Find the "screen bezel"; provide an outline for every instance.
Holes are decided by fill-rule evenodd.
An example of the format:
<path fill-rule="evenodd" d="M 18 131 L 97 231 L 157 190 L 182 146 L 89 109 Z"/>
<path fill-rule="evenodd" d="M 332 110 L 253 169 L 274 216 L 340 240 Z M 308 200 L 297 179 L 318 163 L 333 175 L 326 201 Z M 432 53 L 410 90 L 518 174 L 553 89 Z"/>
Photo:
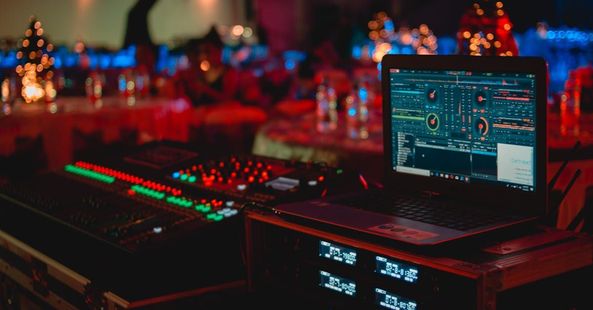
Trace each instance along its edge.
<path fill-rule="evenodd" d="M 541 216 L 547 212 L 547 186 L 546 182 L 547 146 L 547 119 L 546 115 L 547 107 L 547 69 L 545 61 L 541 58 L 531 57 L 492 57 L 424 55 L 385 55 L 382 60 L 381 67 L 383 106 L 384 169 L 385 173 L 384 180 L 388 189 L 401 190 L 411 192 L 429 192 L 477 203 L 486 206 L 504 205 L 504 209 L 513 209 L 524 214 Z M 536 89 L 536 144 L 535 151 L 536 167 L 535 190 L 531 192 L 487 184 L 471 183 L 463 183 L 431 177 L 427 177 L 397 172 L 392 169 L 392 135 L 389 69 L 437 70 L 450 71 L 466 71 L 494 73 L 523 73 L 535 75 Z"/>

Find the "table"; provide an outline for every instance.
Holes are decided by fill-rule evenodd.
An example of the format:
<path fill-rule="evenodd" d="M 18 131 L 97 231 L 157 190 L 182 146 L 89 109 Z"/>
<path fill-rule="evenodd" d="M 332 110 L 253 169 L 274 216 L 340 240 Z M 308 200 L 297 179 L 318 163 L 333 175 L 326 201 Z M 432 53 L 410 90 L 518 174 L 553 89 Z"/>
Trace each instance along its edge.
<path fill-rule="evenodd" d="M 359 169 L 374 178 L 379 178 L 381 174 L 383 153 L 382 138 L 382 123 L 380 113 L 371 113 L 368 127 L 369 135 L 368 139 L 349 139 L 347 135 L 344 115 L 340 116 L 338 128 L 334 131 L 323 134 L 316 131 L 316 118 L 312 112 L 299 117 L 274 119 L 266 124 L 257 132 L 254 142 L 253 153 L 259 155 L 287 159 L 294 159 L 302 161 L 325 162 L 332 167 L 340 165 Z"/>
<path fill-rule="evenodd" d="M 311 112 L 299 117 L 276 119 L 269 122 L 260 129 L 256 135 L 253 150 L 258 155 L 305 161 L 324 161 L 330 165 L 356 169 L 372 179 L 379 180 L 382 176 L 383 153 L 382 126 L 382 117 L 376 110 L 369 121 L 370 134 L 368 139 L 362 140 L 354 140 L 346 138 L 344 120 L 340 118 L 340 123 L 336 131 L 323 134 L 317 132 L 315 128 L 315 115 Z M 593 149 L 593 115 L 582 114 L 576 115 L 568 112 L 556 113 L 549 111 L 548 116 L 548 127 L 549 135 L 548 142 L 550 150 L 550 161 L 548 165 L 548 181 L 552 177 L 564 159 L 570 157 L 575 160 L 567 168 L 559 180 L 557 186 L 564 189 L 576 169 L 581 169 L 583 173 L 569 194 L 561 205 L 558 220 L 558 227 L 566 227 L 582 206 L 584 201 L 586 188 L 593 183 Z M 570 150 L 578 140 L 582 142 L 583 150 L 577 154 L 571 154 Z"/>
<path fill-rule="evenodd" d="M 43 151 L 47 157 L 47 168 L 52 169 L 60 168 L 71 161 L 76 148 L 76 130 L 84 136 L 77 138 L 84 143 L 96 143 L 83 135 L 99 135 L 101 144 L 108 144 L 119 141 L 126 132 L 137 132 L 136 141 L 130 141 L 135 144 L 156 140 L 168 140 L 186 142 L 192 139 L 201 144 L 213 144 L 222 143 L 221 139 L 226 139 L 230 143 L 239 143 L 241 138 L 249 133 L 237 135 L 235 131 L 240 131 L 251 126 L 256 128 L 267 119 L 267 113 L 259 107 L 249 106 L 233 101 L 195 107 L 183 99 L 149 98 L 137 100 L 132 106 L 124 99 L 115 97 L 103 98 L 101 104 L 92 104 L 88 99 L 81 97 L 72 97 L 68 98 L 60 98 L 55 105 L 16 103 L 8 115 L 0 113 L 0 156 L 8 156 L 14 153 L 17 147 L 15 142 L 17 138 L 32 138 L 41 137 L 43 141 Z M 193 136 L 197 129 L 201 136 Z"/>
<path fill-rule="evenodd" d="M 552 162 L 562 160 L 568 156 L 575 158 L 593 158 L 593 114 L 577 114 L 564 111 L 553 113 L 548 112 L 548 144 L 550 149 Z M 568 154 L 577 141 L 581 142 L 583 150 L 577 154 Z"/>
<path fill-rule="evenodd" d="M 0 117 L 0 155 L 5 156 L 12 154 L 15 150 L 15 137 L 42 137 L 44 150 L 48 158 L 48 165 L 50 169 L 59 167 L 71 161 L 73 148 L 73 133 L 75 129 L 85 133 L 100 132 L 104 143 L 119 141 L 121 132 L 125 129 L 137 130 L 139 142 L 157 139 L 168 139 L 186 142 L 188 135 L 187 123 L 191 120 L 191 112 L 190 105 L 182 100 L 171 100 L 159 98 L 151 98 L 143 100 L 137 100 L 133 105 L 129 105 L 124 99 L 116 98 L 103 98 L 101 105 L 94 105 L 88 99 L 79 97 L 60 98 L 53 107 L 43 104 L 26 104 L 19 102 L 13 107 L 11 113 Z"/>

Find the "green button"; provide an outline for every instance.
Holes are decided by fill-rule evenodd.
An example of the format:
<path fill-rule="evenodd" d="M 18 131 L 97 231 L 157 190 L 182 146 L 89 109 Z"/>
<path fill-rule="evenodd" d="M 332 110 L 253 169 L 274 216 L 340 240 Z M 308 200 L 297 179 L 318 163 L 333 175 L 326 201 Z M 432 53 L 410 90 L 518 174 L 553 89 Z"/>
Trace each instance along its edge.
<path fill-rule="evenodd" d="M 196 181 L 196 177 L 194 176 L 190 176 L 188 179 L 189 182 L 194 183 Z"/>
<path fill-rule="evenodd" d="M 188 175 L 186 174 L 182 174 L 180 178 L 182 181 L 186 181 L 188 179 Z"/>
<path fill-rule="evenodd" d="M 212 220 L 214 220 L 217 216 L 218 215 L 214 213 L 210 213 L 207 215 L 207 219 Z"/>
<path fill-rule="evenodd" d="M 211 208 L 210 206 L 204 206 L 202 210 L 204 211 L 202 212 L 208 212 L 212 209 Z"/>
<path fill-rule="evenodd" d="M 215 218 L 214 216 L 214 221 L 220 221 L 225 217 L 222 215 L 216 214 Z"/>

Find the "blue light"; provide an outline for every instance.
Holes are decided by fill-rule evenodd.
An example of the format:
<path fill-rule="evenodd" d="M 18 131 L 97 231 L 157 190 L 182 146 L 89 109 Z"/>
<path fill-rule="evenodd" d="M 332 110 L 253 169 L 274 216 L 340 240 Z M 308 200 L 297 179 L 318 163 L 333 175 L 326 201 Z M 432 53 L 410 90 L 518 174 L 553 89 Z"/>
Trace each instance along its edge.
<path fill-rule="evenodd" d="M 381 71 L 381 67 L 382 69 L 381 63 L 378 63 L 377 65 L 378 75 L 377 73 L 377 78 L 380 82 L 382 80 Z"/>
<path fill-rule="evenodd" d="M 133 56 L 127 55 L 124 53 L 119 53 L 114 56 L 112 66 L 116 68 L 127 68 L 132 67 L 136 65 L 135 57 Z"/>
<path fill-rule="evenodd" d="M 359 90 L 359 94 L 358 94 L 360 99 L 365 102 L 367 101 L 368 97 L 368 92 L 366 88 L 360 88 Z"/>
<path fill-rule="evenodd" d="M 393 31 L 394 29 L 394 24 L 392 20 L 390 19 L 388 19 L 388 20 L 384 22 L 384 29 L 387 31 Z"/>
<path fill-rule="evenodd" d="M 124 92 L 126 90 L 127 84 L 126 78 L 124 76 L 120 75 L 120 77 L 118 79 L 118 89 L 120 92 Z"/>
<path fill-rule="evenodd" d="M 547 38 L 550 40 L 554 40 L 556 36 L 556 32 L 554 31 L 548 31 L 547 34 Z"/>
<path fill-rule="evenodd" d="M 351 117 L 355 117 L 357 113 L 356 109 L 354 108 L 349 108 L 348 111 L 348 115 Z"/>
<path fill-rule="evenodd" d="M 352 51 L 352 57 L 358 60 L 361 59 L 362 53 L 362 48 L 359 46 L 353 46 Z"/>
<path fill-rule="evenodd" d="M 180 173 L 178 172 L 174 172 L 172 175 L 173 179 L 174 177 L 175 179 L 180 177 Z"/>
<path fill-rule="evenodd" d="M 96 68 L 98 65 L 98 56 L 93 54 L 94 55 L 88 55 L 89 61 L 89 66 L 92 68 Z"/>
<path fill-rule="evenodd" d="M 15 51 L 11 51 L 6 54 L 6 56 L 2 56 L 0 53 L 0 68 L 9 68 L 13 69 L 15 68 L 17 64 L 16 53 Z"/>
<path fill-rule="evenodd" d="M 295 61 L 291 60 L 286 60 L 284 65 L 286 70 L 291 71 L 295 69 L 296 65 Z"/>
<path fill-rule="evenodd" d="M 101 69 L 105 69 L 109 68 L 111 62 L 111 58 L 110 55 L 99 55 L 98 60 L 99 58 L 99 66 Z"/>
<path fill-rule="evenodd" d="M 222 61 L 223 63 L 228 64 L 231 62 L 232 58 L 232 52 L 231 48 L 227 47 L 224 47 L 222 53 L 222 57 L 221 55 Z"/>
<path fill-rule="evenodd" d="M 561 39 L 565 39 L 566 37 L 566 31 L 562 30 L 558 32 L 558 37 Z"/>
<path fill-rule="evenodd" d="M 302 61 L 306 58 L 306 54 L 304 52 L 293 50 L 290 50 L 283 52 L 283 58 L 288 60 L 292 60 L 297 62 L 301 62 Z"/>
<path fill-rule="evenodd" d="M 73 67 L 78 65 L 79 63 L 79 56 L 76 54 L 72 55 L 65 55 L 64 64 L 65 67 Z"/>
<path fill-rule="evenodd" d="M 410 55 L 410 54 L 414 54 L 414 49 L 412 47 L 408 46 L 403 46 L 401 50 L 401 54 Z"/>

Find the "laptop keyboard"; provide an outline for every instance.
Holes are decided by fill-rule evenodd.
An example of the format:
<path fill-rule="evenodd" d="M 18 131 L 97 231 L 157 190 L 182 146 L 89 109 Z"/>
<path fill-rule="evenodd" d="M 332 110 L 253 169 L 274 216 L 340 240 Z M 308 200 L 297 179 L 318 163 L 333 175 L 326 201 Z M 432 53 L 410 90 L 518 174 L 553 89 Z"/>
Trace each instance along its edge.
<path fill-rule="evenodd" d="M 396 197 L 390 197 L 383 194 L 376 193 L 354 197 L 350 197 L 336 201 L 337 203 L 348 206 L 384 214 L 388 214 L 408 219 L 462 231 L 472 230 L 476 228 L 519 219 L 520 217 L 513 215 L 493 213 L 493 211 L 481 208 L 474 208 L 457 204 L 427 199 L 406 197 L 402 196 Z"/>

